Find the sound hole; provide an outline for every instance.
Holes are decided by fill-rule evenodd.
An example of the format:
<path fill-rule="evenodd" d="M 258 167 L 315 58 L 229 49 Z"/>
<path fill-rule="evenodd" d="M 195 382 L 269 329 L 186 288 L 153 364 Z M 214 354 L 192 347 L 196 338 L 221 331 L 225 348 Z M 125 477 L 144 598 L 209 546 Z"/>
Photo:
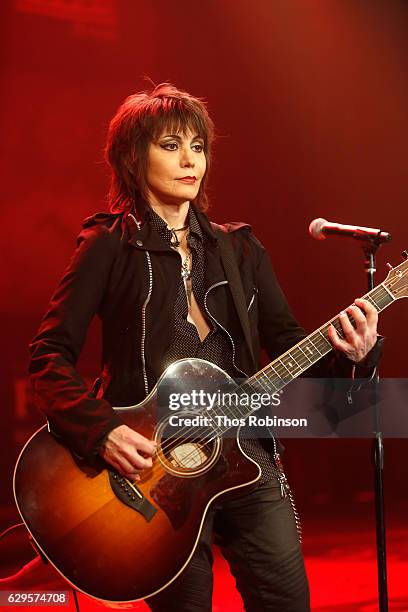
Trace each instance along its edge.
<path fill-rule="evenodd" d="M 157 455 L 162 464 L 168 472 L 186 477 L 200 475 L 211 467 L 218 456 L 221 442 L 212 428 L 199 421 L 197 426 L 180 426 L 180 423 L 185 423 L 186 419 L 197 418 L 196 414 L 178 414 L 177 426 L 168 422 L 172 417 L 166 417 L 157 427 L 155 438 L 158 443 L 158 451 Z"/>

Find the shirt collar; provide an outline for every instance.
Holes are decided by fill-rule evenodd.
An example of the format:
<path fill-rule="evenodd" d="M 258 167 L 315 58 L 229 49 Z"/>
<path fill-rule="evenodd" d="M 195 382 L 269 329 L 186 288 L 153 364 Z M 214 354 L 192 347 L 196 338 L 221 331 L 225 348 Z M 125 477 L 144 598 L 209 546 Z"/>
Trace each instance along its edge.
<path fill-rule="evenodd" d="M 149 220 L 153 210 L 147 204 L 143 211 L 143 216 L 139 212 L 133 211 L 126 215 L 125 221 L 129 234 L 129 238 L 128 242 L 139 249 L 146 250 L 166 251 L 172 248 L 167 240 L 163 240 L 158 230 Z M 192 232 L 206 242 L 207 249 L 211 243 L 214 247 L 217 242 L 217 236 L 205 213 L 198 210 L 194 205 L 190 203 L 189 210 L 189 216 L 190 232 Z M 158 225 L 163 226 L 169 231 L 166 224 L 162 218 L 156 213 Z M 135 215 L 139 217 L 138 221 Z"/>
<path fill-rule="evenodd" d="M 172 239 L 174 238 L 172 233 L 168 227 L 167 224 L 154 209 L 150 208 L 146 212 L 144 220 L 151 224 L 165 242 L 171 244 Z M 203 233 L 194 210 L 190 204 L 188 212 L 186 225 L 188 225 L 190 229 L 190 235 L 193 235 L 202 241 L 203 241 Z"/>

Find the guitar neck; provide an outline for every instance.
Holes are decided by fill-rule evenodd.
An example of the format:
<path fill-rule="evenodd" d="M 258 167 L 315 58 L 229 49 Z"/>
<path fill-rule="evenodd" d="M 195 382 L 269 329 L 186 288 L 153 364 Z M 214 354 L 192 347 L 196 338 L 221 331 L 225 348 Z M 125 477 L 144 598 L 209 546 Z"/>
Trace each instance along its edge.
<path fill-rule="evenodd" d="M 292 381 L 311 367 L 332 350 L 332 346 L 328 338 L 328 329 L 331 324 L 335 327 L 340 337 L 344 338 L 339 316 L 337 315 L 314 332 L 303 339 L 285 353 L 240 385 L 239 392 L 248 395 L 252 393 L 267 393 L 271 395 L 280 391 Z M 363 296 L 367 300 L 373 305 L 379 313 L 396 300 L 391 291 L 386 288 L 385 281 Z M 227 414 L 231 417 L 246 419 L 252 412 L 249 401 L 247 406 L 230 404 L 227 411 L 222 407 L 218 406 L 218 413 Z M 227 425 L 219 429 L 219 434 L 226 433 L 231 427 Z M 348 315 L 352 323 L 354 323 L 353 317 Z"/>
<path fill-rule="evenodd" d="M 330 325 L 334 326 L 340 337 L 345 338 L 338 314 L 289 350 L 246 381 L 241 388 L 249 386 L 258 390 L 262 388 L 271 393 L 278 392 L 288 384 L 307 370 L 333 349 L 328 337 L 328 330 Z M 380 312 L 390 305 L 395 299 L 390 291 L 382 283 L 362 297 L 368 301 Z M 354 323 L 353 317 L 348 315 L 352 323 Z"/>

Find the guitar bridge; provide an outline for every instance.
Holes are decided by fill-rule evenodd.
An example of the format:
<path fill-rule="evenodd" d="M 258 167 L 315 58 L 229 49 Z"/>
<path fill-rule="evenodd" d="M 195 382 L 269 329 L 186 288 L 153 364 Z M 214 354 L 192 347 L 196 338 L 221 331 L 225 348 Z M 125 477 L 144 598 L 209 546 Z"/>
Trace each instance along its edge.
<path fill-rule="evenodd" d="M 136 485 L 127 479 L 121 476 L 116 472 L 112 470 L 108 470 L 111 488 L 120 501 L 140 513 L 149 523 L 157 512 L 156 507 L 144 496 Z"/>

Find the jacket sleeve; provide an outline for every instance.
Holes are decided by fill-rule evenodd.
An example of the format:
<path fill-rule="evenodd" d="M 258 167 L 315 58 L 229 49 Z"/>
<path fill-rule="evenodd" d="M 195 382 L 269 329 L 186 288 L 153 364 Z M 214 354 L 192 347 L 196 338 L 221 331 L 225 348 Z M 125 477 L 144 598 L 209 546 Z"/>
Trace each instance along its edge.
<path fill-rule="evenodd" d="M 259 303 L 259 327 L 261 344 L 266 350 L 271 361 L 278 357 L 305 337 L 307 333 L 299 324 L 292 313 L 274 272 L 267 252 L 258 240 L 252 234 L 252 239 L 256 246 L 258 251 L 257 280 Z M 359 378 L 371 378 L 382 353 L 383 338 L 379 337 L 376 344 L 367 355 L 363 362 L 355 364 L 343 354 L 336 351 L 332 351 L 306 372 L 306 376 L 321 378 L 325 377 L 338 378 L 348 377 Z"/>
<path fill-rule="evenodd" d="M 93 397 L 75 367 L 87 334 L 88 327 L 93 317 L 97 312 L 104 295 L 118 242 L 118 238 L 110 228 L 103 224 L 96 224 L 83 230 L 78 238 L 76 250 L 67 269 L 52 298 L 37 335 L 30 344 L 31 358 L 29 368 L 30 377 L 33 384 L 36 403 L 48 418 L 51 431 L 65 442 L 75 454 L 90 460 L 96 455 L 100 443 L 108 432 L 122 422 L 107 401 Z"/>
<path fill-rule="evenodd" d="M 273 360 L 283 353 L 307 335 L 305 330 L 298 323 L 289 307 L 288 303 L 278 282 L 270 261 L 269 257 L 266 251 L 262 249 L 259 262 L 257 274 L 257 278 L 259 313 L 259 328 L 262 346 L 267 352 L 270 359 Z"/>

